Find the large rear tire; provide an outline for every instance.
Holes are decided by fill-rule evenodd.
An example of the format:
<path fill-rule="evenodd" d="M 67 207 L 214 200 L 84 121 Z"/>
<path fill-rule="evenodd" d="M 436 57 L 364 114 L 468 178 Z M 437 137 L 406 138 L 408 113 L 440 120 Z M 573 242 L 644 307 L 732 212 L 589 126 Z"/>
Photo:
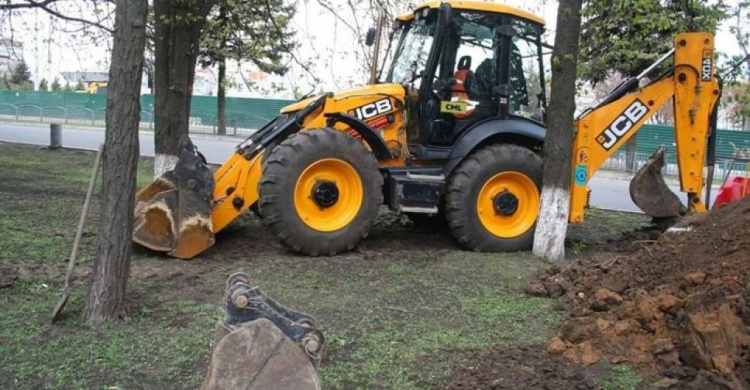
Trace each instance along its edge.
<path fill-rule="evenodd" d="M 294 251 L 313 256 L 332 255 L 351 249 L 363 238 L 367 236 L 383 199 L 382 188 L 383 180 L 374 157 L 362 144 L 344 132 L 331 129 L 316 129 L 298 133 L 285 140 L 274 148 L 266 161 L 259 187 L 259 207 L 265 223 L 283 244 Z"/>
<path fill-rule="evenodd" d="M 502 252 L 526 250 L 531 248 L 540 205 L 540 192 L 542 176 L 542 159 L 530 150 L 519 145 L 490 145 L 473 153 L 462 162 L 450 176 L 446 197 L 446 216 L 452 232 L 460 244 L 471 250 L 487 252 Z"/>

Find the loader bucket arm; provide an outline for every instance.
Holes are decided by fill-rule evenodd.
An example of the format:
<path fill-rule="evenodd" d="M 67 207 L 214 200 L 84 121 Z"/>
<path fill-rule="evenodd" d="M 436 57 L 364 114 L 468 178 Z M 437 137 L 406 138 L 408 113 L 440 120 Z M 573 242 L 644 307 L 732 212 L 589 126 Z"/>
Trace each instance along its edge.
<path fill-rule="evenodd" d="M 213 175 L 205 160 L 189 138 L 185 140 L 175 169 L 167 172 L 148 186 L 136 192 L 133 241 L 153 250 L 166 252 L 171 256 L 184 259 L 190 259 L 214 245 L 214 234 L 222 230 L 258 200 L 258 184 L 261 178 L 263 156 L 266 148 L 302 129 L 303 120 L 322 106 L 332 94 L 324 94 L 296 113 L 279 116 L 238 145 L 235 151 Z"/>
<path fill-rule="evenodd" d="M 675 141 L 681 188 L 688 196 L 688 211 L 704 211 L 705 207 L 701 198 L 701 191 L 703 184 L 703 163 L 706 150 L 710 115 L 720 95 L 720 88 L 713 72 L 714 39 L 710 33 L 684 33 L 676 36 L 674 49 L 638 76 L 627 80 L 598 106 L 582 114 L 576 122 L 576 132 L 573 149 L 571 191 L 569 223 L 582 223 L 584 218 L 584 209 L 588 206 L 589 194 L 588 182 L 606 160 L 621 148 L 670 98 L 674 98 Z M 656 152 L 634 177 L 630 189 L 632 200 L 646 213 L 656 218 L 673 217 L 684 213 L 678 198 L 670 191 L 661 175 L 661 169 L 664 164 L 664 149 Z M 675 65 L 643 87 L 639 87 L 639 81 L 671 57 Z"/>

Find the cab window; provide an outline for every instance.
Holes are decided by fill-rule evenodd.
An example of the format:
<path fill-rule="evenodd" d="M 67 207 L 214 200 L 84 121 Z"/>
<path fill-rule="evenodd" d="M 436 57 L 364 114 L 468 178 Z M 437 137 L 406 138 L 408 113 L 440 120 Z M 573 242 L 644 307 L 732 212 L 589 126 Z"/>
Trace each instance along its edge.
<path fill-rule="evenodd" d="M 437 11 L 426 8 L 415 13 L 415 19 L 408 24 L 394 56 L 386 81 L 409 86 L 415 89 L 419 88 L 429 55 L 432 46 L 437 18 Z"/>
<path fill-rule="evenodd" d="M 513 21 L 514 35 L 512 39 L 510 73 L 511 91 L 509 113 L 538 121 L 543 122 L 545 103 L 542 66 L 540 60 L 542 53 L 540 36 L 541 28 L 531 23 L 519 20 Z"/>
<path fill-rule="evenodd" d="M 498 15 L 470 12 L 455 12 L 441 57 L 436 77 L 440 81 L 433 83 L 434 93 L 443 101 L 459 102 L 465 105 L 465 110 L 450 114 L 455 119 L 475 119 L 495 115 L 497 105 L 494 98 L 493 89 L 496 84 L 497 73 L 496 69 L 498 46 L 496 30 L 502 23 L 502 17 Z"/>

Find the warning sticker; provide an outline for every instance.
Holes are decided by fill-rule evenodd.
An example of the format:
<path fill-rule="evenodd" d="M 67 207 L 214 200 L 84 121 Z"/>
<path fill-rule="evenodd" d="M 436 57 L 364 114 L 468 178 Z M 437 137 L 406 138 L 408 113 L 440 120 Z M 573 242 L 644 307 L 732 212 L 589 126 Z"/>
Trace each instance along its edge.
<path fill-rule="evenodd" d="M 463 101 L 441 101 L 441 113 L 464 113 L 468 111 L 468 103 Z"/>

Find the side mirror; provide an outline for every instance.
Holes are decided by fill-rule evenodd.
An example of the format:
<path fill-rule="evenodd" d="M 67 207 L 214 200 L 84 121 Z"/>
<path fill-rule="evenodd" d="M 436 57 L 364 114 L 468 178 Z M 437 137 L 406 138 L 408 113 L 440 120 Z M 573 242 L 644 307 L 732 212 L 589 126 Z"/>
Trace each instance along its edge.
<path fill-rule="evenodd" d="M 366 34 L 365 45 L 369 47 L 373 45 L 375 41 L 376 35 L 376 31 L 377 31 L 375 27 L 370 27 L 367 32 Z"/>

